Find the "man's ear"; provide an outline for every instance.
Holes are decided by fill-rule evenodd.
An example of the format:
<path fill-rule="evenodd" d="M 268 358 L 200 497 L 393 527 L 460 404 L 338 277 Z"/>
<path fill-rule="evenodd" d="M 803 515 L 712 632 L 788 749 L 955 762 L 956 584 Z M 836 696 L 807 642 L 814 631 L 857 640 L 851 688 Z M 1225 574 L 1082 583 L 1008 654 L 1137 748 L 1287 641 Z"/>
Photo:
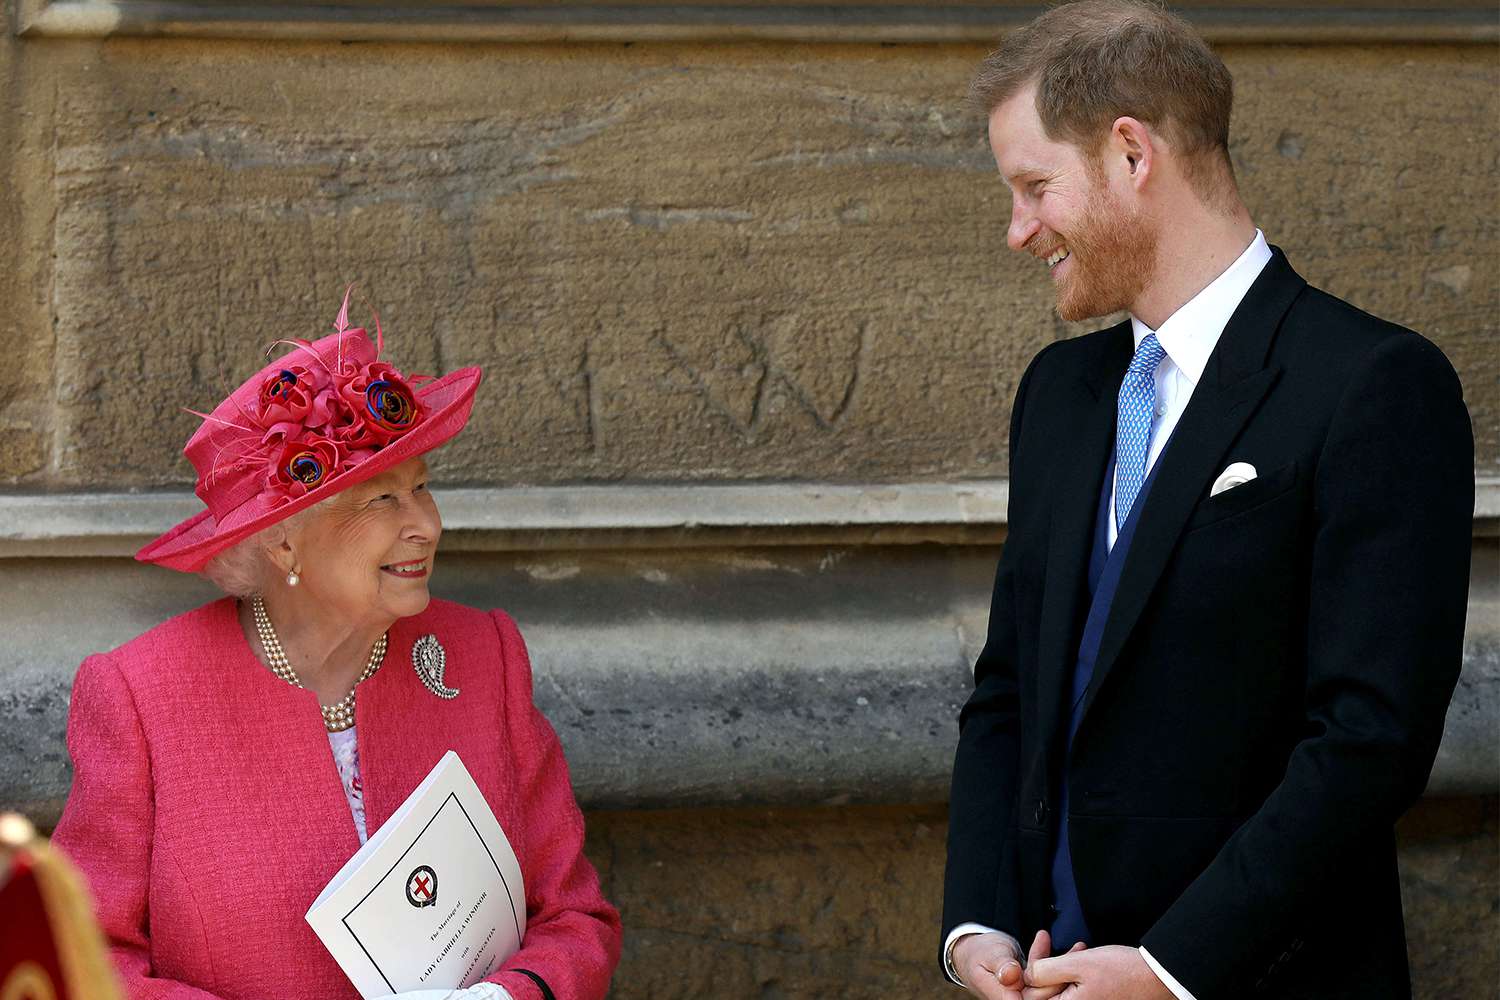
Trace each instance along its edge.
<path fill-rule="evenodd" d="M 1149 128 L 1138 119 L 1128 116 L 1121 116 L 1114 121 L 1106 143 L 1106 156 L 1115 164 L 1126 181 L 1138 191 L 1143 188 L 1150 177 L 1155 164 L 1156 140 Z"/>

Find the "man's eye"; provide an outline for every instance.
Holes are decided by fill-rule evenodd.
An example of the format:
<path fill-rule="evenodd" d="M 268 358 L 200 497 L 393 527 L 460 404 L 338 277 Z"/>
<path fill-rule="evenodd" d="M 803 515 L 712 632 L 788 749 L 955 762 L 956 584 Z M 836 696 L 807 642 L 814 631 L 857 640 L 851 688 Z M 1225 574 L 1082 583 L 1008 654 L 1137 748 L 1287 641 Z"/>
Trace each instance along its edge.
<path fill-rule="evenodd" d="M 423 482 L 418 484 L 413 488 L 413 492 L 426 492 L 428 483 Z"/>

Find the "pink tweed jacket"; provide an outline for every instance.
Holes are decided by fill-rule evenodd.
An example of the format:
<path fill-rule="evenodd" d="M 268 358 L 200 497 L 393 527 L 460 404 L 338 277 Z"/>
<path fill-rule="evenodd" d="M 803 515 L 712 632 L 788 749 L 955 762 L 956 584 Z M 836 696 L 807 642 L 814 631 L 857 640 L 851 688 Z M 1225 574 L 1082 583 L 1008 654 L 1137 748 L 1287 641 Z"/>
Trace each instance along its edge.
<path fill-rule="evenodd" d="M 281 682 L 256 660 L 239 627 L 233 601 L 226 598 L 172 619 L 112 652 L 89 657 L 80 668 L 73 691 L 67 741 L 76 768 L 73 787 L 53 840 L 84 870 L 129 997 L 180 1000 L 342 1000 L 359 996 L 303 919 L 309 904 L 359 844 L 314 694 Z M 533 704 L 531 670 L 523 640 L 510 617 L 434 600 L 424 613 L 395 623 L 385 665 L 359 688 L 356 719 L 368 830 L 375 831 L 450 747 L 460 754 L 511 841 L 524 872 L 528 917 L 522 949 L 492 977 L 518 1000 L 547 1000 L 543 982 L 557 1000 L 596 1000 L 605 996 L 622 947 L 620 921 L 582 852 L 584 828 L 557 737 Z M 434 633 L 446 651 L 446 683 L 461 693 L 447 702 L 427 692 L 410 665 L 413 641 Z"/>

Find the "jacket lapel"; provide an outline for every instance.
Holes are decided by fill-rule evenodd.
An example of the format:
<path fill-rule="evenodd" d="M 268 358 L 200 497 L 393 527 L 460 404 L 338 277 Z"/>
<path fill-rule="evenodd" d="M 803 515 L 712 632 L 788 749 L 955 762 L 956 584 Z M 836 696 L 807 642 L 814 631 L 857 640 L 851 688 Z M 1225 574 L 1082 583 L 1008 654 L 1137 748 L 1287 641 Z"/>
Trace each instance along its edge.
<path fill-rule="evenodd" d="M 1043 732 L 1039 747 L 1051 749 L 1064 722 L 1064 692 L 1068 689 L 1087 600 L 1087 571 L 1102 480 L 1114 439 L 1117 392 L 1134 349 L 1128 321 L 1100 334 L 1102 348 L 1082 369 L 1071 387 L 1075 396 L 1057 404 L 1067 418 L 1055 443 L 1062 457 L 1048 489 L 1054 504 L 1050 522 L 1038 649 L 1038 709 Z"/>
<path fill-rule="evenodd" d="M 1281 368 L 1267 363 L 1269 351 L 1282 317 L 1305 285 L 1276 247 L 1273 256 L 1230 319 L 1162 456 L 1152 488 L 1146 499 L 1105 628 L 1091 681 L 1084 697 L 1082 728 L 1092 705 L 1151 596 L 1191 512 L 1213 480 L 1218 465 L 1279 376 Z"/>

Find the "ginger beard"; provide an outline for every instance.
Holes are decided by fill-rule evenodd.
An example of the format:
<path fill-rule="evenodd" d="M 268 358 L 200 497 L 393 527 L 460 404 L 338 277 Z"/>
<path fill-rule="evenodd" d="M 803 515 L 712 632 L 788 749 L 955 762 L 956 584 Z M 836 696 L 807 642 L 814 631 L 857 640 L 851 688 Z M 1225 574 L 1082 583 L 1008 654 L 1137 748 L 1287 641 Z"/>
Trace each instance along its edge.
<path fill-rule="evenodd" d="M 1052 274 L 1057 287 L 1059 316 L 1068 321 L 1085 320 L 1131 309 L 1152 280 L 1157 264 L 1159 238 L 1142 211 L 1125 208 L 1106 186 L 1102 177 L 1097 175 L 1078 221 L 1067 235 L 1058 234 L 1044 253 L 1037 254 L 1044 260 L 1057 246 L 1065 246 L 1070 256 Z"/>

